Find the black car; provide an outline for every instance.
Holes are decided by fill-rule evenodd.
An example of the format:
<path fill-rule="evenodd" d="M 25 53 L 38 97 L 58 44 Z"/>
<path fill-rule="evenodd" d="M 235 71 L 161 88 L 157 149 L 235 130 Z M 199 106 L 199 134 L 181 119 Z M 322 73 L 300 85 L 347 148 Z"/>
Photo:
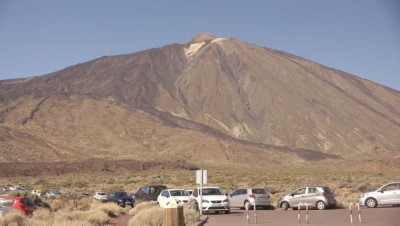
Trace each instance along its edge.
<path fill-rule="evenodd" d="M 132 207 L 134 207 L 134 202 L 135 202 L 133 198 L 129 196 L 126 192 L 112 192 L 107 195 L 107 201 L 110 202 L 114 202 L 119 205 L 119 206 L 124 207 L 128 205 L 129 205 Z"/>
<path fill-rule="evenodd" d="M 135 195 L 135 200 L 139 201 L 137 202 L 148 201 L 157 201 L 157 198 L 160 192 L 168 188 L 164 185 L 145 185 L 147 186 L 142 186 Z"/>

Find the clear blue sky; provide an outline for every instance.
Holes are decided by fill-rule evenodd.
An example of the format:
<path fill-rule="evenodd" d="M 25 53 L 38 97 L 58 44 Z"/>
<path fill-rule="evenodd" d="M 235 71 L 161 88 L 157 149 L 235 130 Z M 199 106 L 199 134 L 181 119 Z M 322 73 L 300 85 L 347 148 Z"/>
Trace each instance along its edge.
<path fill-rule="evenodd" d="M 396 0 L 244 0 L 204 0 L 200 1 L 170 0 L 145 0 L 141 1 L 123 0 L 0 0 L 0 80 L 12 78 L 27 77 L 46 74 L 75 64 L 85 62 L 106 55 L 114 55 L 135 52 L 174 43 L 183 43 L 196 34 L 202 32 L 210 32 L 220 37 L 232 37 L 262 46 L 281 50 L 355 75 L 400 90 L 400 1 Z"/>

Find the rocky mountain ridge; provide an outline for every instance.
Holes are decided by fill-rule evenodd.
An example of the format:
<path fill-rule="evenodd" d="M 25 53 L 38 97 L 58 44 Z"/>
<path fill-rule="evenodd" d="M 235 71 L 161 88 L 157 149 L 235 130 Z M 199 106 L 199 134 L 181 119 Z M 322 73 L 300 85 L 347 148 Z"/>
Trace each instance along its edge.
<path fill-rule="evenodd" d="M 192 162 L 229 162 L 246 160 L 250 157 L 257 158 L 258 164 L 306 161 L 312 159 L 339 158 L 371 158 L 396 156 L 400 154 L 400 141 L 396 138 L 400 131 L 400 92 L 340 71 L 280 51 L 258 46 L 230 38 L 220 38 L 208 33 L 203 33 L 182 44 L 174 44 L 131 54 L 103 57 L 84 63 L 72 66 L 50 74 L 31 78 L 0 81 L 0 134 L 3 141 L 0 148 L 0 161 L 20 161 L 31 152 L 37 154 L 37 158 L 48 158 L 54 161 L 67 160 L 71 161 L 94 157 L 107 158 L 111 156 L 116 159 L 130 158 L 151 160 L 161 155 L 167 159 L 175 159 L 177 155 Z M 51 149 L 57 150 L 58 155 L 54 154 Z"/>

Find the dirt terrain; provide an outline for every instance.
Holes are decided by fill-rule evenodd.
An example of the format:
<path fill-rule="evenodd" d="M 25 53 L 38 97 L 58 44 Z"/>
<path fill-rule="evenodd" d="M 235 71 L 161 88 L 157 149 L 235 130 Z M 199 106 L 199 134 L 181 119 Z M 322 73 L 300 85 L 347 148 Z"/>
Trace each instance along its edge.
<path fill-rule="evenodd" d="M 31 163 L 20 163 L 16 162 L 10 163 L 0 163 L 0 177 L 30 176 L 49 175 L 58 175 L 72 173 L 98 172 L 101 171 L 108 172 L 129 171 L 136 172 L 149 170 L 172 169 L 180 169 L 195 170 L 199 168 L 195 165 L 191 164 L 181 160 L 180 161 L 170 162 L 165 161 L 161 162 L 153 161 L 147 161 L 145 162 L 133 160 L 112 160 L 108 161 L 106 160 L 90 159 L 90 160 L 79 162 L 53 162 Z"/>

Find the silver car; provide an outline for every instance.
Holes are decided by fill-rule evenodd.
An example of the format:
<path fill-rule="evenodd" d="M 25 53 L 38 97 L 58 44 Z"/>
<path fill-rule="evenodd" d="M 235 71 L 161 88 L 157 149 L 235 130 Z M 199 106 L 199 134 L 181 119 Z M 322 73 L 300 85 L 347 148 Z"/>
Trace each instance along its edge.
<path fill-rule="evenodd" d="M 256 205 L 256 207 L 259 206 L 266 208 L 270 208 L 271 206 L 271 202 L 270 197 L 268 193 L 265 189 L 261 188 L 239 188 L 233 192 L 228 196 L 230 203 L 231 207 L 234 207 L 245 208 L 246 204 L 250 204 L 250 206 Z"/>
<path fill-rule="evenodd" d="M 333 193 L 329 187 L 323 186 L 315 186 L 311 187 L 303 187 L 298 189 L 294 191 L 289 194 L 279 198 L 278 203 L 278 207 L 281 207 L 284 211 L 291 207 L 293 209 L 297 209 L 300 203 L 300 207 L 305 207 L 307 202 L 309 208 L 316 208 L 320 210 L 326 209 L 328 207 L 332 208 L 336 206 L 336 200 Z"/>
<path fill-rule="evenodd" d="M 392 182 L 394 183 L 389 183 L 372 192 L 365 193 L 359 196 L 358 200 L 358 204 L 363 205 L 364 205 L 370 208 L 374 208 L 378 206 L 379 205 L 395 205 L 400 204 L 400 182 Z"/>

